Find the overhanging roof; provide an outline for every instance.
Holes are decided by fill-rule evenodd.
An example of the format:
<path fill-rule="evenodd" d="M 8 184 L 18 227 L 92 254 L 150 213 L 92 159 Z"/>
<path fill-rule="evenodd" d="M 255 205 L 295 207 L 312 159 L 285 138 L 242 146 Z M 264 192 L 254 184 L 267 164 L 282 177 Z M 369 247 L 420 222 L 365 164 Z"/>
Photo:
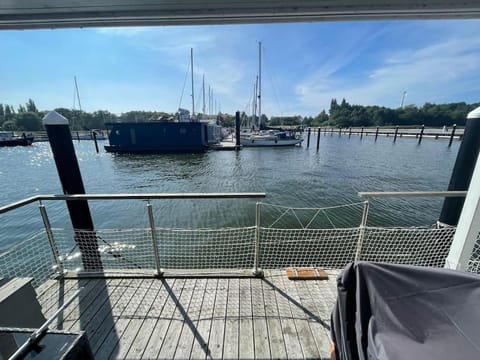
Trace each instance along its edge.
<path fill-rule="evenodd" d="M 480 18 L 480 0 L 303 0 L 147 0 L 0 0 L 0 29 L 20 29 L 43 28 L 120 26 L 139 25 L 188 25 L 278 22 L 337 20 L 393 19 Z"/>

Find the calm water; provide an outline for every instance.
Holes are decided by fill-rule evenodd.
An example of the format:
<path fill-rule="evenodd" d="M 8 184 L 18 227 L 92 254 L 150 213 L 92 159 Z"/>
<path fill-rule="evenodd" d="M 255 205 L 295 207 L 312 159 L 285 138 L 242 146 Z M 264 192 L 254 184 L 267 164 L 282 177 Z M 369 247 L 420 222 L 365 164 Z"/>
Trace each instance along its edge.
<path fill-rule="evenodd" d="M 446 190 L 459 145 L 458 141 L 449 149 L 446 141 L 425 139 L 419 147 L 416 139 L 399 138 L 394 145 L 391 138 L 379 138 L 375 143 L 373 137 L 364 138 L 321 134 L 320 153 L 316 153 L 316 137 L 312 136 L 310 149 L 306 149 L 306 140 L 303 146 L 294 148 L 244 149 L 240 152 L 212 151 L 204 154 L 160 155 L 138 156 L 95 153 L 93 141 L 74 142 L 87 193 L 200 192 L 267 192 L 265 202 L 297 207 L 319 207 L 359 202 L 357 191 L 389 191 Z M 0 201 L 2 205 L 36 194 L 60 194 L 61 188 L 48 143 L 36 143 L 30 147 L 0 148 L 0 181 L 2 185 Z M 214 227 L 254 225 L 255 200 L 170 200 L 153 202 L 157 226 L 180 227 Z M 429 225 L 437 220 L 443 201 L 439 199 L 378 200 L 372 204 L 371 225 Z M 90 202 L 95 224 L 98 228 L 115 228 L 146 227 L 148 223 L 144 201 Z M 19 240 L 42 227 L 37 205 L 32 205 L 0 216 L 0 248 Z M 47 209 L 53 227 L 69 227 L 65 206 L 59 202 L 48 202 Z M 345 219 L 351 216 L 345 211 Z"/>

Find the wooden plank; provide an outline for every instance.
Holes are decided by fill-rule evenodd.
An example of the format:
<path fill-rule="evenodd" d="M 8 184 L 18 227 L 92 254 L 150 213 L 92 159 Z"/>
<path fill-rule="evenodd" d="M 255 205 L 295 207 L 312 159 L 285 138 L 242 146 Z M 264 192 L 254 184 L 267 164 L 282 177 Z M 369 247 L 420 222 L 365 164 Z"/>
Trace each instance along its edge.
<path fill-rule="evenodd" d="M 224 334 L 225 328 L 225 321 L 227 301 L 228 279 L 219 279 L 216 293 L 216 297 L 214 311 L 209 340 L 210 355 L 212 359 L 221 359 L 223 355 Z"/>
<path fill-rule="evenodd" d="M 228 280 L 227 309 L 225 327 L 225 335 L 223 355 L 224 359 L 239 359 L 239 296 L 239 279 L 233 279 Z"/>
<path fill-rule="evenodd" d="M 309 287 L 316 286 L 315 282 L 308 283 L 302 282 L 296 282 L 295 285 L 303 305 L 315 316 L 308 316 L 309 324 L 321 358 L 330 358 L 330 340 L 328 330 L 324 325 L 330 325 L 330 322 L 326 322 L 321 319 L 321 312 L 317 306 L 318 300 L 312 297 Z"/>
<path fill-rule="evenodd" d="M 128 326 L 122 334 L 116 348 L 110 356 L 110 358 L 123 359 L 127 358 L 127 354 L 129 351 L 140 330 L 143 326 L 147 315 L 150 311 L 155 300 L 162 286 L 162 283 L 156 279 L 150 279 L 150 286 L 145 295 L 142 302 L 140 304 L 129 322 Z"/>
<path fill-rule="evenodd" d="M 164 283 L 167 280 L 156 280 L 155 285 L 158 289 L 157 295 L 153 296 L 154 300 L 150 309 L 146 314 L 144 321 L 131 346 L 125 358 L 130 359 L 140 359 L 144 352 L 158 322 L 162 313 L 164 307 L 169 297 L 168 293 L 164 288 Z M 170 280 L 172 284 L 175 280 Z"/>
<path fill-rule="evenodd" d="M 51 287 L 39 300 L 44 315 L 47 319 L 55 313 L 69 296 L 75 292 L 78 288 L 76 279 L 75 281 L 68 280 L 58 280 L 55 286 Z"/>
<path fill-rule="evenodd" d="M 251 280 L 252 301 L 254 340 L 254 344 L 255 358 L 267 359 L 271 357 L 269 340 L 265 309 L 265 304 L 263 296 L 262 280 L 255 278 Z"/>
<path fill-rule="evenodd" d="M 316 267 L 288 267 L 286 270 L 286 274 L 289 280 L 328 280 L 328 274 L 322 268 Z"/>
<path fill-rule="evenodd" d="M 174 356 L 182 330 L 186 321 L 190 321 L 188 318 L 188 309 L 192 297 L 197 279 L 187 279 L 185 282 L 180 296 L 174 299 L 176 307 L 172 319 L 172 321 L 165 336 L 166 336 L 165 340 L 163 343 L 158 356 L 161 359 L 172 359 Z M 175 292 L 172 296 L 176 296 Z"/>
<path fill-rule="evenodd" d="M 204 359 L 208 356 L 210 356 L 209 340 L 215 304 L 218 282 L 220 280 L 211 277 L 207 282 L 201 306 L 200 315 L 197 327 L 198 336 L 194 341 L 191 353 L 191 359 Z"/>
<path fill-rule="evenodd" d="M 122 339 L 122 336 L 132 320 L 137 314 L 138 309 L 140 308 L 146 294 L 149 290 L 153 281 L 152 279 L 145 279 L 143 280 L 139 279 L 134 281 L 135 287 L 134 294 L 128 302 L 126 306 L 116 320 L 114 316 L 115 323 L 105 338 L 103 342 L 95 353 L 96 358 L 100 359 L 104 359 L 117 356 L 118 350 L 117 346 Z"/>
<path fill-rule="evenodd" d="M 268 277 L 268 281 L 273 285 L 275 291 L 274 291 L 280 317 L 281 326 L 288 358 L 293 358 L 297 359 L 303 357 L 302 349 L 299 341 L 298 336 L 288 300 L 284 295 L 284 291 L 282 287 L 281 279 L 278 278 L 284 275 L 278 272 Z"/>
<path fill-rule="evenodd" d="M 141 285 L 142 280 L 133 279 L 126 287 L 125 291 L 111 307 L 111 312 L 107 313 L 101 325 L 94 334 L 93 338 L 90 341 L 92 352 L 96 355 L 114 327 L 117 321 L 121 318 L 122 314 L 129 306 L 129 304 L 134 303 L 133 299 L 134 299 L 136 293 Z M 95 357 L 99 358 L 101 357 L 97 356 Z"/>
<path fill-rule="evenodd" d="M 271 355 L 275 359 L 287 359 L 287 354 L 285 345 L 285 341 L 283 336 L 280 318 L 278 307 L 274 291 L 272 287 L 266 282 L 262 280 L 263 295 L 264 293 L 265 308 Z"/>
<path fill-rule="evenodd" d="M 310 326 L 308 314 L 309 313 L 304 307 L 298 294 L 295 286 L 295 282 L 289 281 L 285 276 L 281 276 L 279 279 L 283 285 L 285 292 L 290 299 L 289 303 L 292 314 L 304 357 L 308 359 L 319 358 L 320 354 Z"/>
<path fill-rule="evenodd" d="M 105 299 L 105 300 L 89 322 L 86 327 L 86 331 L 93 354 L 97 351 L 99 345 L 103 342 L 104 338 L 114 324 L 114 317 L 119 315 L 119 312 L 123 310 L 133 293 L 132 289 L 133 279 L 122 279 L 120 282 L 111 293 L 109 287 L 105 293 L 100 296 Z"/>
<path fill-rule="evenodd" d="M 84 307 L 85 300 L 92 296 L 93 290 L 100 284 L 99 281 L 101 280 L 95 280 L 93 281 L 86 281 L 82 283 L 77 282 L 78 288 L 82 288 L 82 290 L 79 294 L 57 317 L 57 322 L 56 329 L 62 330 L 69 326 L 67 319 L 74 318 L 78 318 L 80 311 L 80 306 L 82 303 L 82 310 Z"/>
<path fill-rule="evenodd" d="M 200 316 L 207 283 L 207 279 L 197 279 L 197 281 L 189 304 L 188 311 L 189 322 L 184 323 L 177 347 L 174 357 L 176 359 L 186 359 L 190 358 L 194 342 L 196 339 L 204 344 L 205 340 L 199 337 L 200 336 L 197 328 Z"/>
<path fill-rule="evenodd" d="M 49 291 L 52 287 L 56 285 L 57 280 L 51 279 L 47 279 L 47 280 L 34 289 L 37 295 L 37 297 L 40 303 L 40 298 L 42 298 L 45 293 Z"/>
<path fill-rule="evenodd" d="M 252 313 L 251 284 L 251 279 L 240 279 L 239 289 L 240 293 L 239 316 L 240 316 L 239 333 L 239 359 L 255 359 L 254 344 L 253 319 Z"/>
<path fill-rule="evenodd" d="M 167 298 L 159 318 L 152 332 L 151 336 L 144 352 L 142 355 L 142 359 L 153 359 L 157 358 L 163 344 L 166 339 L 166 334 L 171 323 L 177 306 L 171 296 L 170 292 L 174 294 L 177 297 L 181 296 L 186 279 L 169 280 L 169 279 L 164 281 L 162 291 L 166 293 Z"/>
<path fill-rule="evenodd" d="M 121 284 L 122 280 L 119 279 L 115 280 L 111 280 L 107 286 L 99 288 L 93 301 L 85 309 L 81 309 L 80 313 L 78 317 L 69 319 L 68 327 L 64 321 L 64 327 L 73 330 L 83 330 L 87 331 L 87 336 L 95 331 L 103 318 L 103 312 L 110 311 L 111 305 L 109 298 L 111 296 L 117 296 L 116 292 L 120 291 L 119 285 Z"/>

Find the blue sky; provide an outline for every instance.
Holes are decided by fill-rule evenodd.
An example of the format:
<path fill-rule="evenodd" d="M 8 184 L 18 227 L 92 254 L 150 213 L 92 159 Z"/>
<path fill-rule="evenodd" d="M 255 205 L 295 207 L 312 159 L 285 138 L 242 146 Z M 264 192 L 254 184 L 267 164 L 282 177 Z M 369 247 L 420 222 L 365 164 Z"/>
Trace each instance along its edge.
<path fill-rule="evenodd" d="M 249 109 L 257 68 L 257 41 L 263 41 L 262 108 L 267 115 L 315 115 L 324 109 L 328 110 L 331 98 L 346 98 L 350 103 L 399 107 L 403 91 L 407 91 L 406 103 L 421 105 L 426 102 L 440 103 L 461 101 L 480 102 L 480 20 L 439 21 L 399 21 L 341 22 L 175 27 L 155 27 L 13 31 L 0 31 L 0 102 L 17 106 L 32 97 L 41 110 L 73 106 L 73 77 L 77 76 L 83 109 L 89 111 L 103 109 L 118 113 L 130 110 L 159 110 L 174 112 L 178 108 L 190 59 L 190 48 L 194 47 L 196 96 L 200 93 L 202 74 L 213 90 L 215 99 L 224 112 Z M 190 83 L 187 82 L 181 106 L 190 108 Z"/>

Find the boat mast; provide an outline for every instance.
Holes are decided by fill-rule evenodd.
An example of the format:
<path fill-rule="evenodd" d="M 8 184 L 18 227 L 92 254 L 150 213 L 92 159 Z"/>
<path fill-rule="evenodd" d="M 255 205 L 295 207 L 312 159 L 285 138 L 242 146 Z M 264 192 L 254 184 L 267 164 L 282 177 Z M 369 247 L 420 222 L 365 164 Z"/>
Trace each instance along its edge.
<path fill-rule="evenodd" d="M 79 93 L 77 81 L 76 76 L 74 76 L 75 91 L 78 102 L 80 113 L 82 109 L 81 110 L 81 105 Z M 75 106 L 75 95 L 74 97 L 74 108 Z"/>
<path fill-rule="evenodd" d="M 202 84 L 203 104 L 203 109 L 202 111 L 204 116 L 205 114 L 205 87 L 204 76 L 203 74 Z"/>
<path fill-rule="evenodd" d="M 262 114 L 261 109 L 261 40 L 259 43 L 259 66 L 258 85 L 258 115 L 259 113 L 258 127 L 260 130 L 261 122 L 261 118 Z"/>
<path fill-rule="evenodd" d="M 192 100 L 192 116 L 196 115 L 195 114 L 195 108 L 194 91 L 194 83 L 193 66 L 193 48 L 191 48 L 191 75 L 192 93 L 191 92 Z"/>

